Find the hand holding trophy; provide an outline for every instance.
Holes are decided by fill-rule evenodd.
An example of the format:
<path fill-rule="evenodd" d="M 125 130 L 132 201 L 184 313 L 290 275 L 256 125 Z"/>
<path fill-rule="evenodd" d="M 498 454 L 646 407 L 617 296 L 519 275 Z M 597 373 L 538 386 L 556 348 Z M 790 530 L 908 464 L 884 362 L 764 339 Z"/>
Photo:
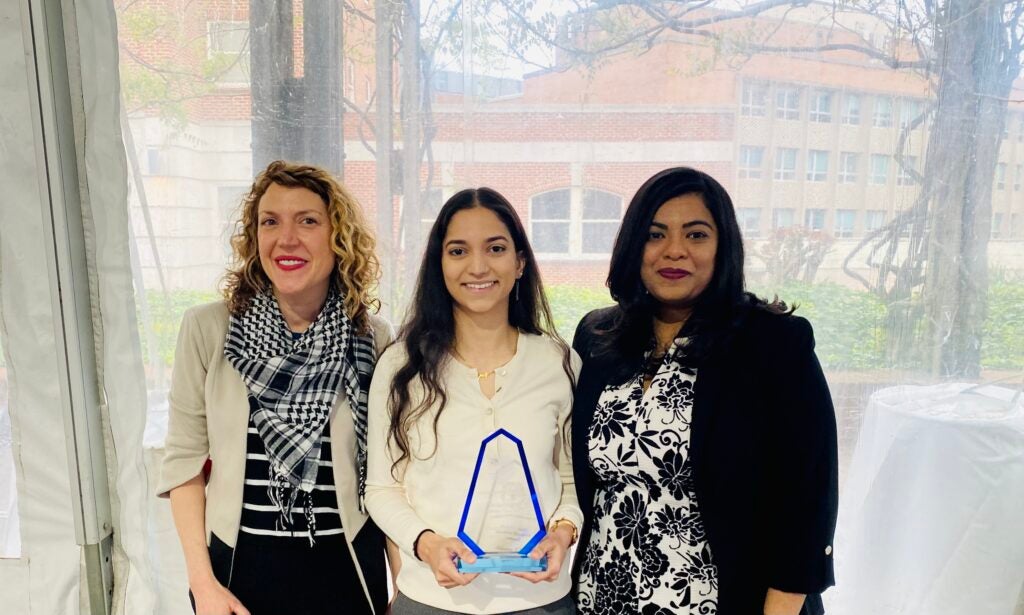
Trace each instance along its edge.
<path fill-rule="evenodd" d="M 476 558 L 458 558 L 457 569 L 464 573 L 491 573 L 495 572 L 522 573 L 547 571 L 549 561 L 543 552 L 538 560 L 530 557 L 547 534 L 522 441 L 504 429 L 498 429 L 482 441 L 459 527 L 458 536 Z"/>

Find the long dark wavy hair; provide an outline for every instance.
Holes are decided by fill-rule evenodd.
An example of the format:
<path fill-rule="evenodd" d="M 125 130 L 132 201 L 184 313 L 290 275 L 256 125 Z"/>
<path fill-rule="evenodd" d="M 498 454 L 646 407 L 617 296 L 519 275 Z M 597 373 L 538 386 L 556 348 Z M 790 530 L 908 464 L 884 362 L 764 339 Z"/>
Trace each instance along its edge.
<path fill-rule="evenodd" d="M 626 358 L 618 375 L 622 380 L 633 375 L 653 339 L 653 318 L 658 305 L 641 282 L 640 269 L 651 223 L 657 211 L 667 201 L 680 195 L 699 194 L 712 216 L 719 234 L 713 274 L 707 287 L 696 300 L 691 313 L 677 337 L 689 337 L 686 361 L 697 363 L 707 358 L 718 344 L 728 336 L 748 309 L 762 309 L 775 313 L 792 312 L 780 300 L 765 301 L 745 291 L 743 243 L 732 200 L 722 185 L 707 173 L 687 167 L 675 167 L 658 172 L 640 187 L 627 208 L 613 248 L 607 284 L 620 309 L 617 319 L 600 335 L 597 352 L 615 352 Z"/>
<path fill-rule="evenodd" d="M 433 420 L 435 437 L 440 415 L 448 401 L 441 378 L 443 370 L 450 360 L 455 338 L 454 304 L 445 284 L 441 263 L 443 246 L 450 222 L 456 213 L 479 206 L 493 212 L 507 228 L 515 251 L 524 261 L 523 274 L 518 280 L 518 292 L 509 297 L 508 323 L 523 333 L 548 335 L 564 353 L 562 365 L 571 385 L 575 385 L 570 359 L 570 349 L 557 332 L 543 288 L 539 271 L 522 222 L 512 206 L 501 194 L 490 188 L 463 189 L 451 197 L 442 207 L 429 233 L 412 303 L 407 318 L 395 342 L 403 345 L 407 356 L 405 364 L 396 372 L 391 384 L 389 399 L 390 422 L 388 439 L 396 445 L 399 453 L 392 466 L 393 474 L 400 463 L 411 455 L 408 433 L 411 428 L 435 403 L 439 409 Z M 418 380 L 424 392 L 423 399 L 414 405 L 410 387 Z"/>

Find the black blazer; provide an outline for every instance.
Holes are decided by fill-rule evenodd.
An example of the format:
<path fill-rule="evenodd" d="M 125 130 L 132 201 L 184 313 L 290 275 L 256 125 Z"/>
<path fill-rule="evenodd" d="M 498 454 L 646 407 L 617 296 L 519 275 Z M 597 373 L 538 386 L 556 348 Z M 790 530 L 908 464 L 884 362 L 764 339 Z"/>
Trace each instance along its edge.
<path fill-rule="evenodd" d="M 838 501 L 836 422 L 828 387 L 815 354 L 812 330 L 806 319 L 748 308 L 733 335 L 698 366 L 692 414 L 690 452 L 696 493 L 719 577 L 718 615 L 761 615 L 767 588 L 808 595 L 802 614 L 823 614 L 820 593 L 834 583 L 832 548 Z M 589 539 L 596 480 L 588 459 L 588 436 L 597 400 L 610 379 L 611 366 L 621 364 L 624 357 L 594 354 L 597 329 L 606 329 L 620 310 L 615 306 L 591 312 L 578 325 L 573 344 L 583 361 L 573 404 L 572 453 L 577 494 L 585 519 L 573 572 L 576 583 Z"/>

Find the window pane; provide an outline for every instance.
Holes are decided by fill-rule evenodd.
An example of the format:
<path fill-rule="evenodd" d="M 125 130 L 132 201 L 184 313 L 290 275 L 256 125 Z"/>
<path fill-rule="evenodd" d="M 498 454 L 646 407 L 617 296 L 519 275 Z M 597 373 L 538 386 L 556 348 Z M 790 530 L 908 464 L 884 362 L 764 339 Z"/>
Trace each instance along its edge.
<path fill-rule="evenodd" d="M 853 125 L 858 125 L 860 122 L 860 107 L 861 99 L 859 95 L 853 94 L 846 94 L 844 100 L 844 111 L 842 120 L 844 124 Z"/>
<path fill-rule="evenodd" d="M 794 225 L 795 214 L 795 210 L 791 208 L 777 208 L 772 210 L 772 225 L 774 229 L 788 228 Z"/>
<path fill-rule="evenodd" d="M 809 209 L 805 211 L 805 221 L 804 226 L 812 230 L 823 230 L 825 227 L 825 221 L 826 211 L 823 209 Z"/>
<path fill-rule="evenodd" d="M 743 237 L 748 238 L 755 238 L 760 236 L 760 230 L 761 208 L 737 208 L 737 217 Z"/>
<path fill-rule="evenodd" d="M 586 254 L 610 254 L 612 249 L 619 225 L 618 223 L 598 222 L 584 222 L 582 225 L 583 239 L 582 244 L 582 251 Z"/>
<path fill-rule="evenodd" d="M 585 190 L 583 198 L 583 220 L 620 220 L 622 213 L 622 201 L 621 197 L 607 192 L 592 190 Z"/>
<path fill-rule="evenodd" d="M 567 254 L 569 250 L 569 222 L 546 222 L 532 221 L 531 226 L 531 241 L 533 250 L 537 253 Z"/>
<path fill-rule="evenodd" d="M 546 193 L 533 197 L 532 202 L 531 219 L 556 220 L 568 220 L 570 216 L 570 191 L 566 189 Z"/>

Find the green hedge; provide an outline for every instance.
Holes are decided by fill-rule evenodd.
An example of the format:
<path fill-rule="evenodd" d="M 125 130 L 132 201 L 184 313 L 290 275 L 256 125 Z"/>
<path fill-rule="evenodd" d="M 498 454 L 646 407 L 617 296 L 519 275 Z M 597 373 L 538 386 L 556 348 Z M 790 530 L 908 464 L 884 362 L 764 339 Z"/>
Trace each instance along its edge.
<path fill-rule="evenodd" d="M 756 288 L 752 290 L 765 297 L 777 295 L 788 303 L 799 305 L 796 314 L 807 318 L 814 326 L 818 357 L 826 368 L 834 370 L 856 370 L 888 367 L 886 360 L 886 307 L 874 294 L 831 283 L 812 284 L 789 282 L 778 288 Z M 988 316 L 985 324 L 982 354 L 983 367 L 991 369 L 1024 369 L 1024 281 L 994 280 L 990 286 Z M 184 311 L 190 306 L 215 300 L 218 296 L 215 292 L 173 291 L 165 297 L 154 291 L 149 296 L 159 357 L 169 365 L 172 361 L 178 328 Z M 548 297 L 557 330 L 567 341 L 571 340 L 580 318 L 589 311 L 612 304 L 607 289 L 564 285 L 548 286 Z M 145 333 L 140 331 L 144 357 L 148 361 Z"/>
<path fill-rule="evenodd" d="M 1024 369 L 1024 280 L 1013 281 L 1009 280 L 995 280 L 990 284 L 988 312 L 984 328 L 982 347 L 982 367 L 1004 369 Z"/>

